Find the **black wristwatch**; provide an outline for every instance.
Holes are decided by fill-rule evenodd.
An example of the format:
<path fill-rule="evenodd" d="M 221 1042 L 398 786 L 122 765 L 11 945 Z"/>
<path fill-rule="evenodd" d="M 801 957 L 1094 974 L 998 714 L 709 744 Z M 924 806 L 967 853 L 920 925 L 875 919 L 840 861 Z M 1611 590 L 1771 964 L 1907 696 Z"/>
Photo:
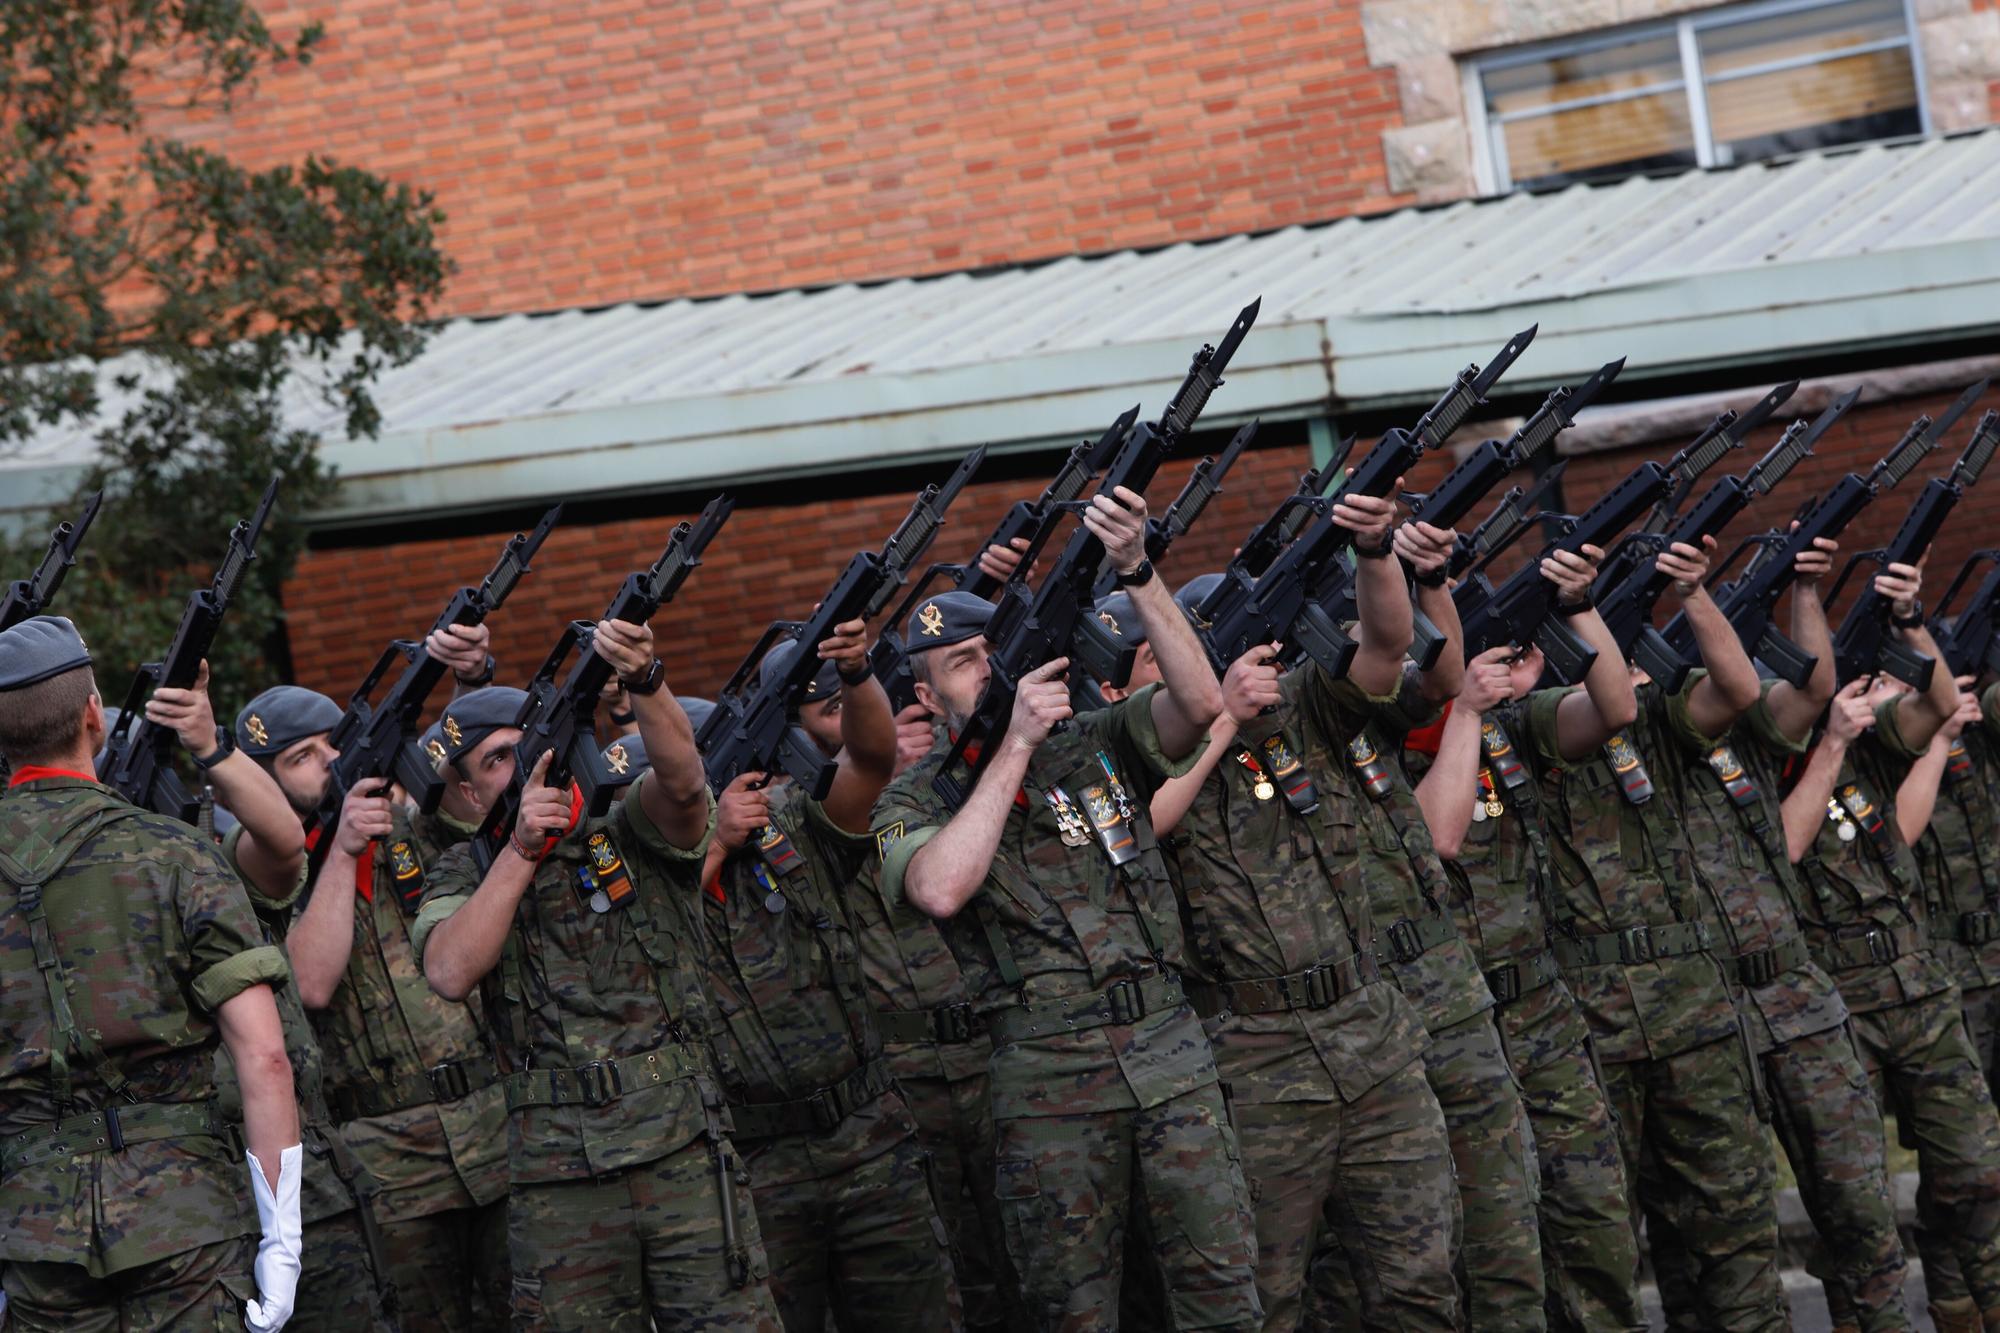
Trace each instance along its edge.
<path fill-rule="evenodd" d="M 1576 616 L 1595 609 L 1594 596 L 1587 592 L 1583 600 L 1575 604 L 1564 603 L 1559 600 L 1554 603 L 1553 610 L 1556 615 L 1567 618 Z"/>
<path fill-rule="evenodd" d="M 864 659 L 861 669 L 856 674 L 850 675 L 845 669 L 837 668 L 837 676 L 843 685 L 851 687 L 858 686 L 866 682 L 874 675 L 872 660 Z"/>
<path fill-rule="evenodd" d="M 471 677 L 453 675 L 456 682 L 467 689 L 483 688 L 493 681 L 496 670 L 496 661 L 489 652 L 478 675 Z"/>
<path fill-rule="evenodd" d="M 1447 567 L 1441 566 L 1435 570 L 1428 573 L 1422 572 L 1412 572 L 1412 580 L 1420 586 L 1434 589 L 1444 587 L 1448 580 Z"/>
<path fill-rule="evenodd" d="M 638 678 L 619 676 L 620 683 L 629 695 L 645 697 L 655 695 L 664 683 L 664 668 L 662 660 L 656 656 L 652 660 L 646 672 Z"/>
<path fill-rule="evenodd" d="M 1352 548 L 1357 558 L 1373 560 L 1385 558 L 1393 552 L 1393 542 L 1391 538 L 1386 537 L 1378 547 L 1372 548 L 1364 547 L 1357 542 L 1352 544 Z"/>
<path fill-rule="evenodd" d="M 633 724 L 636 720 L 636 714 L 630 711 L 620 712 L 614 709 L 609 712 L 610 720 L 613 724 L 621 727 Z"/>
<path fill-rule="evenodd" d="M 238 749 L 230 730 L 218 724 L 216 728 L 217 747 L 205 758 L 190 754 L 190 758 L 199 771 L 208 772 Z"/>
<path fill-rule="evenodd" d="M 1116 587 L 1127 588 L 1142 586 L 1150 581 L 1156 572 L 1150 558 L 1142 557 L 1140 564 L 1129 573 L 1121 572 L 1116 573 Z"/>
<path fill-rule="evenodd" d="M 1925 623 L 1924 607 L 1919 599 L 1913 603 L 1913 610 L 1910 616 L 1906 618 L 1898 615 L 1891 604 L 1889 620 L 1893 626 L 1900 629 L 1916 629 Z"/>

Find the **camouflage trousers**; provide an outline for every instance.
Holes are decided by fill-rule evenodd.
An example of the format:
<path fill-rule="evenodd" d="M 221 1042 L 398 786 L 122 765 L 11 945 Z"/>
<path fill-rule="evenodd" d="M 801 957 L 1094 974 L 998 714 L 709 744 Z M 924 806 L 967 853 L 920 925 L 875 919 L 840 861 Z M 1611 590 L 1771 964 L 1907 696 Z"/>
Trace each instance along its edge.
<path fill-rule="evenodd" d="M 754 1143 L 746 1153 L 759 1225 L 770 1265 L 770 1287 L 786 1329 L 822 1330 L 830 1321 L 843 1330 L 962 1328 L 962 1308 L 950 1261 L 948 1235 L 934 1205 L 923 1153 L 900 1100 L 889 1094 L 876 1102 L 881 1116 L 903 1123 L 906 1136 L 860 1161 L 842 1137 L 857 1117 L 824 1136 L 790 1135 Z"/>
<path fill-rule="evenodd" d="M 244 1303 L 256 1295 L 253 1271 L 256 1242 L 249 1237 L 200 1247 L 169 1258 L 101 1278 L 89 1276 L 79 1264 L 9 1262 L 0 1276 L 7 1297 L 6 1326 L 10 1333 L 191 1333 L 242 1329 Z"/>
<path fill-rule="evenodd" d="M 1633 1201 L 1672 1230 L 1685 1257 L 1687 1300 L 1701 1329 L 1742 1333 L 1789 1328 L 1788 1306 L 1779 1280 L 1774 1158 L 1755 1101 L 1744 1052 L 1737 1042 L 1724 1040 L 1662 1058 L 1605 1064 L 1603 1071 Z"/>
<path fill-rule="evenodd" d="M 1549 1326 L 1564 1333 L 1585 1333 L 1645 1327 L 1638 1297 L 1638 1250 L 1616 1128 L 1581 1021 L 1519 1025 L 1516 1018 L 1534 1006 L 1573 1005 L 1565 990 L 1555 995 L 1556 982 L 1543 996 L 1531 995 L 1497 1013 L 1533 1136 L 1540 1181 L 1538 1216 Z M 1543 1031 L 1566 1039 L 1544 1040 Z"/>
<path fill-rule="evenodd" d="M 1971 1042 L 1991 1091 L 2000 1086 L 1996 1079 L 2000 1077 L 2000 985 L 1961 991 L 1961 1005 Z M 2000 1102 L 2000 1091 L 1995 1091 L 1996 1102 Z"/>
<path fill-rule="evenodd" d="M 746 1172 L 727 1143 L 731 1188 L 740 1238 L 748 1257 L 748 1283 L 739 1287 L 732 1282 L 727 1259 L 715 1157 L 708 1139 L 700 1138 L 655 1161 L 574 1182 L 515 1184 L 507 1203 L 513 1325 L 517 1330 L 589 1330 L 607 1333 L 646 1333 L 656 1325 L 661 1330 L 751 1330 L 780 1333 L 781 1325 L 768 1283 L 768 1267 Z"/>
<path fill-rule="evenodd" d="M 1973 1300 L 1982 1311 L 2000 1312 L 2000 1125 L 1991 1091 L 1972 1044 L 1955 989 L 1917 1001 L 1852 1016 L 1853 1029 L 1883 1114 L 1895 1114 L 1900 1138 L 1917 1151 L 1920 1179 L 1917 1202 L 1917 1246 L 1924 1263 L 1927 1293 L 1931 1302 Z"/>
<path fill-rule="evenodd" d="M 403 1333 L 475 1333 L 499 1326 L 509 1305 L 508 1232 L 507 1200 L 503 1199 L 487 1205 L 453 1209 L 382 1224 L 380 1229 L 389 1260 L 389 1278 L 396 1292 L 399 1320 Z"/>
<path fill-rule="evenodd" d="M 1007 1261 L 998 1205 L 994 1195 L 994 1128 L 985 1076 L 958 1080 L 901 1078 L 898 1083 L 917 1125 L 918 1139 L 928 1158 L 936 1204 L 951 1239 L 953 1264 L 965 1312 L 965 1327 L 980 1332 L 1028 1327 L 1017 1284 Z"/>
<path fill-rule="evenodd" d="M 286 1327 L 296 1333 L 393 1333 L 399 1326 L 384 1309 L 384 1285 L 378 1278 L 356 1209 L 305 1224 L 303 1235 L 302 1273 L 293 1316 Z M 489 1238 L 490 1247 L 504 1250 L 504 1230 Z M 485 1327 L 496 1327 L 497 1316 L 489 1315 Z"/>
<path fill-rule="evenodd" d="M 1444 1118 L 1419 1062 L 1415 1060 L 1351 1102 L 1279 1102 L 1233 1106 L 1255 1213 L 1258 1293 L 1264 1308 L 1266 1333 L 1288 1333 L 1305 1320 L 1306 1286 L 1316 1250 L 1326 1250 L 1347 1277 L 1340 1285 L 1353 1294 L 1352 1309 L 1313 1318 L 1372 1329 L 1447 1330 L 1460 1327 L 1460 1294 L 1453 1270 L 1458 1200 Z"/>
<path fill-rule="evenodd" d="M 1091 1333 L 1117 1329 L 1128 1220 L 1142 1209 L 1151 1262 L 1165 1288 L 1170 1328 L 1257 1330 L 1263 1321 L 1256 1294 L 1254 1228 L 1234 1132 L 1229 1125 L 1219 1087 L 1211 1084 L 1149 1108 L 996 1121 L 996 1186 L 1007 1252 L 1018 1273 L 1033 1328 Z"/>

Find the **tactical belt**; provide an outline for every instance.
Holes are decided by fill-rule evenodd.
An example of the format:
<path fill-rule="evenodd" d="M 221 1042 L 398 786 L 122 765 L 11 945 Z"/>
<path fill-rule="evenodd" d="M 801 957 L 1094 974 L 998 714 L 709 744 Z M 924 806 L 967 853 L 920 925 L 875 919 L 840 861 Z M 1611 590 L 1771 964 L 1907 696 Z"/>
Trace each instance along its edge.
<path fill-rule="evenodd" d="M 476 1056 L 461 1060 L 443 1062 L 428 1069 L 393 1080 L 361 1087 L 339 1087 L 328 1093 L 328 1105 L 336 1123 L 343 1124 L 356 1119 L 383 1115 L 424 1105 L 455 1102 L 502 1079 L 501 1071 L 490 1057 Z"/>
<path fill-rule="evenodd" d="M 1207 1018 L 1225 1010 L 1239 1014 L 1251 1014 L 1324 1009 L 1357 989 L 1380 980 L 1379 968 L 1373 956 L 1356 954 L 1295 973 L 1273 978 L 1191 986 L 1187 995 L 1198 1016 Z"/>
<path fill-rule="evenodd" d="M 1989 908 L 1972 910 L 1961 913 L 1954 919 L 1932 919 L 1931 934 L 1935 940 L 1950 941 L 1974 947 L 1982 946 L 2000 937 L 2000 914 Z"/>
<path fill-rule="evenodd" d="M 1852 970 L 1872 965 L 1891 963 L 1894 959 L 1920 951 L 1926 944 L 1916 929 L 1910 925 L 1890 928 L 1876 927 L 1856 935 L 1837 937 L 1828 943 L 1827 964 L 1834 971 Z"/>
<path fill-rule="evenodd" d="M 734 1128 L 732 1138 L 738 1142 L 801 1134 L 825 1134 L 838 1127 L 848 1114 L 879 1099 L 893 1084 L 884 1062 L 874 1059 L 835 1083 L 802 1098 L 778 1103 L 729 1103 Z"/>
<path fill-rule="evenodd" d="M 876 1028 L 883 1042 L 890 1044 L 962 1044 L 970 1042 L 985 1032 L 985 1026 L 967 1002 L 925 1010 L 876 1010 L 873 1015 Z"/>
<path fill-rule="evenodd" d="M 508 1075 L 502 1080 L 509 1111 L 525 1107 L 575 1105 L 601 1108 L 629 1092 L 690 1078 L 704 1071 L 700 1062 L 684 1046 L 672 1045 L 620 1059 L 594 1062 L 574 1069 L 529 1070 Z"/>
<path fill-rule="evenodd" d="M 210 1102 L 192 1103 L 145 1103 L 122 1105 L 31 1127 L 0 1142 L 0 1173 L 10 1174 L 43 1161 L 105 1151 L 120 1151 L 133 1143 L 192 1137 L 221 1137 L 226 1130 Z"/>
<path fill-rule="evenodd" d="M 1455 928 L 1450 920 L 1442 916 L 1427 916 L 1420 919 L 1402 918 L 1378 936 L 1374 949 L 1375 958 L 1382 963 L 1409 963 L 1456 936 Z"/>
<path fill-rule="evenodd" d="M 1557 958 L 1563 968 L 1613 964 L 1633 964 L 1702 952 L 1708 947 L 1708 932 L 1705 922 L 1679 922 L 1669 926 L 1638 926 L 1615 932 L 1557 938 L 1554 947 Z"/>
<path fill-rule="evenodd" d="M 1497 1003 L 1504 1005 L 1548 986 L 1559 976 L 1559 965 L 1553 951 L 1545 949 L 1528 958 L 1502 964 L 1485 971 L 1486 982 Z"/>
<path fill-rule="evenodd" d="M 1121 980 L 1093 994 L 1004 1008 L 987 1015 L 987 1029 L 997 1043 L 1030 1037 L 1083 1030 L 1113 1024 L 1131 1024 L 1151 1013 L 1176 1007 L 1184 1000 L 1183 988 L 1177 976 L 1153 975 L 1141 981 Z"/>
<path fill-rule="evenodd" d="M 1796 936 L 1770 948 L 1739 955 L 1735 959 L 1738 976 L 1744 987 L 1755 988 L 1768 984 L 1786 973 L 1802 968 L 1809 962 L 1810 954 L 1803 938 Z"/>

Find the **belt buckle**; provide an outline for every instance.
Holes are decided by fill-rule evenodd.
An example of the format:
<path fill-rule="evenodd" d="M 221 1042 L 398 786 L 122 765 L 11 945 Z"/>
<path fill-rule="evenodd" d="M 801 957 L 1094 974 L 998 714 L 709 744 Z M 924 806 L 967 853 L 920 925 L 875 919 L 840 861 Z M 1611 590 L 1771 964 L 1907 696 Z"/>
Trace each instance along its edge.
<path fill-rule="evenodd" d="M 961 1043 L 969 1041 L 974 1034 L 974 1020 L 972 1007 L 968 1001 L 942 1007 L 932 1012 L 932 1027 L 938 1041 L 949 1043 Z"/>
<path fill-rule="evenodd" d="M 1739 978 L 1746 987 L 1755 987 L 1765 985 L 1777 976 L 1775 952 L 1769 949 L 1742 956 L 1738 961 Z"/>
<path fill-rule="evenodd" d="M 623 1094 L 622 1077 L 615 1061 L 595 1061 L 580 1067 L 575 1071 L 583 1104 L 594 1108 L 606 1105 Z"/>
<path fill-rule="evenodd" d="M 816 1127 L 823 1132 L 829 1132 L 838 1127 L 844 1117 L 837 1088 L 823 1088 L 809 1095 L 805 1101 Z"/>
<path fill-rule="evenodd" d="M 1960 920 L 1960 934 L 1962 942 L 1969 945 L 1984 945 L 1995 937 L 1996 916 L 1991 909 L 1977 909 L 1962 914 Z"/>
<path fill-rule="evenodd" d="M 1866 940 L 1871 961 L 1881 964 L 1892 963 L 1895 957 L 1893 940 L 1888 933 L 1878 928 L 1871 928 L 1863 938 Z"/>
<path fill-rule="evenodd" d="M 426 1075 L 430 1083 L 436 1102 L 452 1102 L 464 1098 L 470 1091 L 469 1078 L 460 1062 L 454 1061 L 444 1061 L 426 1071 Z"/>
<path fill-rule="evenodd" d="M 1332 1005 L 1339 997 L 1337 978 L 1330 967 L 1320 964 L 1307 969 L 1303 975 L 1305 999 L 1308 1006 L 1314 1009 L 1323 1009 Z"/>
<path fill-rule="evenodd" d="M 1107 988 L 1106 997 L 1112 1022 L 1129 1025 L 1144 1017 L 1146 1012 L 1144 996 L 1138 983 L 1129 979 L 1120 981 Z"/>
<path fill-rule="evenodd" d="M 1518 964 L 1508 963 L 1490 970 L 1486 974 L 1486 981 L 1497 1003 L 1505 1004 L 1517 999 L 1521 993 L 1521 978 Z"/>
<path fill-rule="evenodd" d="M 1387 932 L 1393 958 L 1399 963 L 1408 963 L 1421 956 L 1423 951 L 1415 922 L 1406 917 L 1392 924 Z"/>
<path fill-rule="evenodd" d="M 127 1147 L 117 1107 L 107 1105 L 102 1112 L 106 1133 L 106 1141 L 111 1150 L 121 1152 Z"/>
<path fill-rule="evenodd" d="M 1655 958 L 1650 928 L 1643 926 L 1638 926 L 1621 931 L 1618 937 L 1621 962 L 1632 964 L 1651 961 Z"/>

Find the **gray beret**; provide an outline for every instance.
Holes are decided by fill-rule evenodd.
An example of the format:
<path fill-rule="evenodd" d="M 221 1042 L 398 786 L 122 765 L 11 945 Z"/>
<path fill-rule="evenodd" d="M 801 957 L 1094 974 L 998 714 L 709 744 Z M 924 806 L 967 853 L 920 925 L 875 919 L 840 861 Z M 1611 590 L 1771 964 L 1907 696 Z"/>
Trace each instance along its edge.
<path fill-rule="evenodd" d="M 676 696 L 676 701 L 688 718 L 692 729 L 698 733 L 707 720 L 715 712 L 716 705 L 709 701 L 698 697 Z"/>
<path fill-rule="evenodd" d="M 515 687 L 489 686 L 462 695 L 448 703 L 436 726 L 436 738 L 441 744 L 444 760 L 453 764 L 497 729 L 514 726 L 528 697 L 526 691 Z M 426 751 L 436 763 L 439 754 L 427 745 Z"/>
<path fill-rule="evenodd" d="M 612 774 L 621 782 L 628 783 L 634 780 L 650 766 L 643 737 L 635 733 L 615 739 L 602 753 L 603 762 Z"/>
<path fill-rule="evenodd" d="M 821 661 L 819 668 L 801 692 L 790 702 L 801 703 L 818 702 L 832 697 L 838 693 L 841 685 L 836 665 L 830 661 Z M 767 654 L 760 667 L 760 683 L 768 684 L 791 669 L 801 648 L 797 641 L 789 641 L 779 645 Z"/>
<path fill-rule="evenodd" d="M 342 717 L 343 708 L 323 694 L 296 685 L 281 685 L 266 690 L 255 697 L 238 714 L 234 729 L 236 742 L 242 751 L 253 757 L 269 757 L 306 738 L 330 732 Z"/>
<path fill-rule="evenodd" d="M 91 664 L 91 656 L 72 622 L 65 617 L 44 615 L 26 619 L 0 633 L 0 692 L 23 688 Z"/>
<path fill-rule="evenodd" d="M 1201 604 L 1222 583 L 1223 575 L 1219 573 L 1207 573 L 1195 577 L 1182 586 L 1174 595 L 1174 601 L 1185 613 L 1192 614 Z"/>
<path fill-rule="evenodd" d="M 1114 592 L 1098 602 L 1095 607 L 1095 614 L 1098 620 L 1123 642 L 1134 645 L 1144 644 L 1147 640 L 1147 634 L 1128 593 Z"/>
<path fill-rule="evenodd" d="M 906 628 L 907 652 L 912 655 L 957 644 L 981 635 L 997 607 L 990 601 L 962 591 L 948 591 L 929 598 L 917 607 Z"/>

